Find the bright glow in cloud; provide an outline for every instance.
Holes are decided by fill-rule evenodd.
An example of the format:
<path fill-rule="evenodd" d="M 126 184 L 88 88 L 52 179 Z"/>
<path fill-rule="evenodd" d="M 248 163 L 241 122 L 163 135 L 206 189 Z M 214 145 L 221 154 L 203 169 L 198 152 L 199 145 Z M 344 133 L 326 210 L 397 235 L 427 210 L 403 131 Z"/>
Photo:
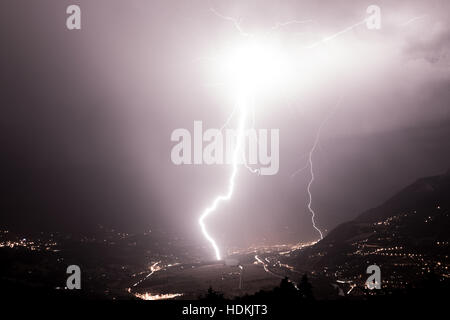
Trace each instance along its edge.
<path fill-rule="evenodd" d="M 223 75 L 227 84 L 230 85 L 232 90 L 239 94 L 252 92 L 254 94 L 275 90 L 283 83 L 287 76 L 288 72 L 288 63 L 286 55 L 283 54 L 280 48 L 272 43 L 259 41 L 251 39 L 248 42 L 235 48 L 225 56 L 221 62 Z"/>
<path fill-rule="evenodd" d="M 292 62 L 286 52 L 288 52 L 275 38 L 263 37 L 247 37 L 242 40 L 225 49 L 223 54 L 218 55 L 214 60 L 214 68 L 218 72 L 213 76 L 223 85 L 228 95 L 252 95 L 261 99 L 267 96 L 276 94 L 283 90 L 288 83 L 292 73 Z"/>

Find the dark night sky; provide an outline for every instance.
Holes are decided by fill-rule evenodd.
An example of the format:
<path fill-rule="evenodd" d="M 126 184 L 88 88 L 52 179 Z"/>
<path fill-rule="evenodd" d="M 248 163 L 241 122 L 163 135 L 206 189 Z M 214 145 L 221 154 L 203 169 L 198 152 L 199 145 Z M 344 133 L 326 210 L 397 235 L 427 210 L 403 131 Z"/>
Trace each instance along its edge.
<path fill-rule="evenodd" d="M 0 161 L 1 224 L 41 229 L 85 230 L 99 223 L 128 230 L 140 230 L 157 227 L 183 232 L 189 236 L 200 238 L 197 220 L 199 214 L 215 195 L 225 189 L 229 170 L 226 166 L 174 166 L 170 160 L 171 147 L 170 134 L 176 128 L 192 128 L 194 120 L 201 120 L 209 127 L 220 127 L 231 110 L 232 99 L 223 90 L 206 84 L 213 81 L 202 58 L 231 44 L 240 37 L 230 23 L 215 16 L 209 9 L 210 5 L 229 15 L 240 16 L 244 27 L 254 33 L 269 28 L 277 22 L 295 19 L 313 19 L 320 22 L 307 27 L 294 26 L 280 32 L 291 49 L 310 39 L 317 39 L 343 29 L 365 17 L 365 10 L 373 1 L 218 1 L 76 1 L 82 8 L 82 31 L 65 30 L 65 10 L 70 1 L 41 1 L 3 0 L 0 5 L 1 118 L 0 133 L 2 155 Z M 239 175 L 235 196 L 207 223 L 223 245 L 242 245 L 266 238 L 271 241 L 311 240 L 315 238 L 306 204 L 307 169 L 291 179 L 291 174 L 304 165 L 319 124 L 342 96 L 342 103 L 324 128 L 315 157 L 316 181 L 312 187 L 318 225 L 328 230 L 362 211 L 378 204 L 419 177 L 443 173 L 450 167 L 450 47 L 449 2 L 445 0 L 419 1 L 376 1 L 382 9 L 383 28 L 377 32 L 359 28 L 336 39 L 319 53 L 324 65 L 306 64 L 298 73 L 298 79 L 279 97 L 258 101 L 257 127 L 280 129 L 280 172 L 274 176 L 255 176 L 244 170 Z M 405 23 L 414 16 L 420 19 Z"/>

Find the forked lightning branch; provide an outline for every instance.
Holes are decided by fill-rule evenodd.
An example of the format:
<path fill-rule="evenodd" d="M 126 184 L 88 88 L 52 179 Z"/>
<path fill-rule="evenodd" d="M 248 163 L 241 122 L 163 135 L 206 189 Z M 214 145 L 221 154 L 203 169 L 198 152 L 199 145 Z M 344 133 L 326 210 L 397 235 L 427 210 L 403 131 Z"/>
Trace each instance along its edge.
<path fill-rule="evenodd" d="M 216 259 L 221 260 L 222 256 L 218 245 L 206 228 L 205 220 L 214 213 L 222 202 L 230 200 L 234 192 L 239 165 L 243 165 L 252 172 L 264 175 L 272 175 L 277 173 L 279 168 L 279 130 L 270 130 L 270 154 L 268 148 L 269 143 L 267 130 L 254 131 L 253 125 L 249 125 L 248 114 L 255 109 L 254 103 L 256 96 L 260 97 L 284 87 L 292 81 L 294 66 L 296 62 L 291 60 L 279 43 L 265 36 L 260 37 L 243 31 L 238 20 L 223 15 L 212 9 L 211 11 L 220 18 L 233 23 L 243 41 L 236 43 L 236 46 L 224 55 L 212 60 L 216 62 L 220 69 L 222 78 L 231 95 L 236 98 L 236 110 L 230 116 L 229 120 L 236 115 L 237 125 L 235 130 L 225 129 L 225 136 L 222 129 L 209 129 L 204 132 L 201 121 L 194 121 L 193 138 L 188 129 L 175 129 L 171 136 L 172 141 L 179 142 L 172 148 L 171 157 L 173 162 L 178 165 L 185 164 L 228 164 L 231 168 L 228 185 L 224 192 L 214 198 L 209 206 L 204 209 L 198 221 L 203 235 L 214 249 Z M 367 8 L 366 13 L 370 16 L 334 34 L 309 45 L 305 46 L 305 50 L 312 50 L 317 47 L 325 44 L 365 23 L 369 29 L 380 29 L 380 10 L 378 6 L 372 5 Z M 315 213 L 311 206 L 311 193 L 310 188 L 314 178 L 312 163 L 312 150 L 309 158 L 311 177 L 308 187 L 309 201 L 308 208 L 312 214 L 312 225 L 319 233 L 322 240 L 322 233 L 315 223 Z M 260 164 L 260 168 L 254 169 L 250 166 Z M 278 24 L 276 29 L 285 24 Z"/>

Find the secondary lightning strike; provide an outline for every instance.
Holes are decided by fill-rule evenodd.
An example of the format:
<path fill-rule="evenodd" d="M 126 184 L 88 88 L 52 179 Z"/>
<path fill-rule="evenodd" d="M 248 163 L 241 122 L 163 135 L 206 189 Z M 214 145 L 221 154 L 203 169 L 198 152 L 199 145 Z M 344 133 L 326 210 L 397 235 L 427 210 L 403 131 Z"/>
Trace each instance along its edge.
<path fill-rule="evenodd" d="M 319 232 L 321 241 L 323 238 L 323 234 L 321 230 L 316 226 L 315 219 L 316 214 L 312 206 L 312 198 L 311 187 L 313 183 L 315 178 L 314 173 L 313 160 L 313 156 L 319 142 L 322 129 L 334 113 L 335 109 L 338 108 L 342 100 L 342 97 L 338 102 L 333 111 L 323 120 L 318 129 L 316 135 L 313 145 L 308 155 L 308 165 L 299 170 L 297 170 L 295 174 L 309 166 L 310 172 L 310 179 L 307 186 L 308 199 L 308 203 L 307 207 L 311 214 L 311 218 L 312 224 L 315 230 Z"/>
<path fill-rule="evenodd" d="M 311 214 L 311 218 L 313 227 L 319 232 L 321 241 L 323 239 L 323 235 L 321 230 L 316 226 L 315 221 L 315 212 L 312 208 L 312 200 L 311 187 L 314 181 L 314 177 L 313 164 L 312 157 L 317 145 L 319 138 L 320 132 L 320 128 L 319 131 L 316 137 L 316 139 L 312 148 L 309 154 L 309 166 L 310 170 L 311 178 L 308 184 L 307 189 L 308 194 L 309 198 L 308 203 L 308 208 Z"/>
<path fill-rule="evenodd" d="M 239 120 L 239 124 L 237 130 L 237 140 L 235 148 L 233 152 L 232 163 L 232 171 L 229 179 L 228 190 L 226 194 L 216 197 L 211 206 L 205 209 L 199 219 L 199 223 L 203 234 L 205 238 L 209 241 L 215 251 L 215 255 L 217 260 L 221 260 L 221 256 L 219 248 L 215 240 L 211 237 L 206 228 L 204 220 L 211 214 L 216 210 L 220 202 L 227 201 L 230 199 L 234 191 L 235 184 L 235 180 L 237 175 L 240 155 L 240 151 L 244 150 L 245 134 L 245 126 L 247 115 L 247 103 L 244 99 L 238 102 L 238 106 L 240 115 Z"/>

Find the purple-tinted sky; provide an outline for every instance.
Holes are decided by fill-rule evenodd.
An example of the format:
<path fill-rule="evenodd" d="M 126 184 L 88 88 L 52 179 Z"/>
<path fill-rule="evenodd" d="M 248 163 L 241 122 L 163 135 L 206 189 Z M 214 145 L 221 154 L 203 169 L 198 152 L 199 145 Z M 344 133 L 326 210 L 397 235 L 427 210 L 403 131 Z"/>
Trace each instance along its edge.
<path fill-rule="evenodd" d="M 397 1 L 352 1 L 348 0 L 308 1 L 75 1 L 82 8 L 82 31 L 68 31 L 65 27 L 65 10 L 70 1 L 37 1 L 5 0 L 0 3 L 1 119 L 1 220 L 7 223 L 78 229 L 97 223 L 134 229 L 162 226 L 201 239 L 196 218 L 216 194 L 226 189 L 229 166 L 174 166 L 170 160 L 171 147 L 170 134 L 176 128 L 192 128 L 194 120 L 202 120 L 206 127 L 219 128 L 232 109 L 233 96 L 215 84 L 213 65 L 206 59 L 228 49 L 243 39 L 231 23 L 212 14 L 211 7 L 225 15 L 240 18 L 243 30 L 261 35 L 279 22 L 312 19 L 314 23 L 290 25 L 277 31 L 276 36 L 296 62 L 295 76 L 289 86 L 275 96 L 257 100 L 256 128 L 280 128 L 280 172 L 274 176 L 256 176 L 245 170 L 240 171 L 233 200 L 221 207 L 207 225 L 222 245 L 243 245 L 266 238 L 271 241 L 309 240 L 316 238 L 306 206 L 306 187 L 309 177 L 307 169 L 291 179 L 291 174 L 305 165 L 317 128 L 342 96 L 342 103 L 325 126 L 315 156 L 316 180 L 312 188 L 318 226 L 328 229 L 379 203 L 417 178 L 446 171 L 450 163 L 450 47 L 449 2 L 445 0 Z M 305 51 L 304 47 L 364 19 L 366 7 L 378 4 L 382 11 L 382 27 L 380 31 L 369 30 L 363 25 L 313 50 Z"/>

